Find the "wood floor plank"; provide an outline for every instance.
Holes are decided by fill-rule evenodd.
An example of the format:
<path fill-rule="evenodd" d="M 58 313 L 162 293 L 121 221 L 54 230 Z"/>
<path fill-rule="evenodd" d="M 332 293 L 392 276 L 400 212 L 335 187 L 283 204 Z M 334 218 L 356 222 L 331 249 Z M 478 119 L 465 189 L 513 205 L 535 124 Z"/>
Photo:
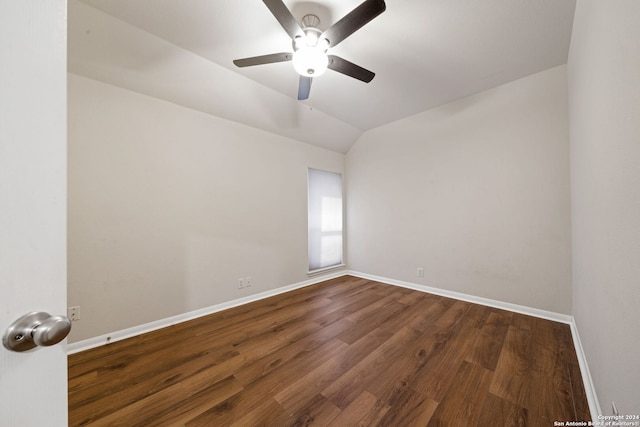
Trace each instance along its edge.
<path fill-rule="evenodd" d="M 69 426 L 254 426 L 331 425 L 396 426 L 455 425 L 475 426 L 548 425 L 555 420 L 589 420 L 589 410 L 569 326 L 562 324 L 350 276 L 344 276 L 69 356 Z"/>
<path fill-rule="evenodd" d="M 153 414 L 143 419 L 140 425 L 155 425 L 182 426 L 188 421 L 217 404 L 243 391 L 241 386 L 233 377 L 229 377 L 221 381 L 212 385 L 181 401 L 174 399 L 171 405 L 167 405 L 160 408 Z"/>
<path fill-rule="evenodd" d="M 351 344 L 379 327 L 390 319 L 396 316 L 401 312 L 406 309 L 406 306 L 400 303 L 394 301 L 386 306 L 384 306 L 384 310 L 377 310 L 371 313 L 365 318 L 360 318 L 360 321 L 351 328 L 337 336 L 345 342 Z M 351 321 L 351 316 L 347 316 L 346 319 Z"/>
<path fill-rule="evenodd" d="M 382 371 L 394 363 L 396 359 L 400 357 L 404 350 L 407 343 L 416 340 L 417 332 L 411 328 L 405 327 L 393 335 L 351 368 L 324 389 L 322 393 L 339 408 L 344 409 L 354 401 L 367 387 L 371 382 L 375 381 Z"/>
<path fill-rule="evenodd" d="M 369 294 L 365 292 L 363 292 L 347 297 L 344 301 L 340 301 L 328 306 L 326 310 L 320 311 L 310 314 L 308 317 L 317 323 L 323 326 L 345 318 L 356 311 L 376 302 L 381 297 L 377 294 Z"/>
<path fill-rule="evenodd" d="M 441 317 L 456 301 L 452 299 L 433 295 L 428 295 L 419 306 L 411 308 L 414 310 L 420 309 L 420 316 L 412 318 L 411 320 L 406 320 L 399 316 L 391 320 L 385 327 L 391 328 L 396 330 L 403 326 L 405 321 L 409 322 L 409 326 L 422 332 L 435 329 L 434 328 L 435 321 Z"/>
<path fill-rule="evenodd" d="M 213 405 L 201 413 L 196 415 L 185 423 L 186 427 L 207 426 L 230 425 L 234 419 L 238 419 L 246 414 L 247 412 L 237 409 L 238 403 L 247 394 L 243 393 L 237 393 L 220 402 Z"/>
<path fill-rule="evenodd" d="M 451 327 L 463 317 L 467 311 L 471 308 L 472 304 L 462 301 L 455 301 L 451 307 L 435 322 L 435 326 L 447 327 Z"/>
<path fill-rule="evenodd" d="M 530 330 L 510 326 L 507 332 L 498 361 L 492 383 L 489 392 L 514 404 L 522 406 L 529 400 L 531 378 L 530 373 L 533 372 L 533 361 L 531 357 L 532 347 L 531 335 Z"/>
<path fill-rule="evenodd" d="M 197 413 L 204 408 L 209 407 L 219 401 L 242 391 L 242 387 L 232 378 L 227 378 L 194 394 L 187 394 L 182 388 L 182 384 L 176 384 L 110 413 L 91 424 L 97 427 L 121 426 L 134 427 L 145 427 L 149 425 L 168 425 L 175 422 L 176 418 L 184 418 L 187 413 Z"/>
<path fill-rule="evenodd" d="M 455 323 L 445 323 L 449 326 L 439 326 L 434 337 L 434 346 L 427 361 L 413 377 L 411 381 L 411 387 L 428 397 L 439 402 L 449 387 L 454 376 L 473 347 L 478 331 L 474 326 L 465 323 L 462 317 L 451 321 Z"/>
<path fill-rule="evenodd" d="M 555 376 L 551 376 L 537 372 L 533 372 L 531 380 L 530 400 L 524 403 L 532 419 L 537 419 L 542 424 L 553 425 L 554 421 L 567 421 L 557 419 L 557 414 L 569 414 L 568 420 L 583 421 L 576 419 L 571 394 L 570 383 L 564 378 Z"/>
<path fill-rule="evenodd" d="M 269 373 L 244 386 L 245 391 L 224 402 L 212 407 L 195 419 L 196 424 L 207 425 L 231 425 L 238 419 L 252 412 L 265 410 L 264 406 L 266 396 L 270 398 L 288 387 L 291 381 L 291 372 L 297 372 L 307 370 L 312 370 L 347 350 L 348 345 L 336 339 L 331 339 L 317 349 L 317 356 L 310 359 L 305 357 L 293 358 Z M 275 416 L 273 409 L 269 402 L 268 411 L 269 416 Z M 288 418 L 294 411 L 286 411 L 278 404 Z M 305 405 L 306 401 L 301 403 L 301 409 Z"/>
<path fill-rule="evenodd" d="M 297 409 L 301 408 L 307 400 L 319 393 L 339 378 L 350 369 L 390 338 L 389 334 L 375 329 L 372 333 L 364 337 L 348 347 L 345 351 L 337 355 L 326 362 L 322 365 L 298 379 L 293 379 L 291 385 L 274 396 L 277 401 L 288 411 L 293 412 Z"/>
<path fill-rule="evenodd" d="M 245 415 L 241 415 L 236 419 L 227 424 L 223 424 L 235 427 L 260 426 L 286 426 L 290 424 L 291 420 L 291 416 L 285 412 L 281 406 L 272 398 L 266 398 L 259 405 Z M 202 427 L 209 427 L 217 424 L 205 423 Z M 192 423 L 187 426 L 192 427 L 198 424 Z"/>
<path fill-rule="evenodd" d="M 413 305 L 405 306 L 403 309 L 386 319 L 382 324 L 378 325 L 379 328 L 392 332 L 396 331 L 406 326 L 415 330 L 421 333 L 425 331 L 424 322 L 425 317 L 429 313 L 431 306 L 435 303 L 435 299 L 421 299 L 419 303 L 414 303 Z"/>
<path fill-rule="evenodd" d="M 244 341 L 233 346 L 234 350 L 253 359 L 257 360 L 268 354 L 272 354 L 279 349 L 299 340 L 321 329 L 316 323 L 304 320 L 295 320 L 297 321 L 288 322 L 280 326 L 272 328 L 265 333 L 254 336 L 251 340 Z"/>
<path fill-rule="evenodd" d="M 417 374 L 431 358 L 436 357 L 439 353 L 433 350 L 437 347 L 437 340 L 433 337 L 437 334 L 435 329 L 424 332 L 417 337 L 414 343 L 405 348 L 401 355 L 393 363 L 393 369 L 381 370 L 375 380 L 367 386 L 367 390 L 381 401 L 388 404 L 398 400 L 400 395 L 404 394 L 406 388 L 409 388 L 411 384 L 417 383 L 415 378 Z"/>
<path fill-rule="evenodd" d="M 466 358 L 468 361 L 484 367 L 490 370 L 495 370 L 506 334 L 511 321 L 511 314 L 505 311 L 498 313 L 491 313 L 481 328 L 473 349 Z"/>
<path fill-rule="evenodd" d="M 388 407 L 374 425 L 383 426 L 398 426 L 417 427 L 426 426 L 428 422 L 432 419 L 434 413 L 438 406 L 436 402 L 409 388 L 404 388 L 401 393 L 395 395 L 395 399 L 390 401 Z"/>
<path fill-rule="evenodd" d="M 117 369 L 121 375 L 127 376 L 130 380 L 128 385 L 135 383 L 134 376 L 143 378 L 146 382 L 150 371 L 165 371 L 168 367 L 176 365 L 184 365 L 188 358 L 198 358 L 204 355 L 193 352 L 186 352 L 181 348 L 174 346 L 167 345 L 166 340 L 155 340 L 149 338 L 144 342 L 139 343 L 134 347 L 119 352 L 126 357 L 112 358 L 112 363 L 104 363 L 97 368 L 99 373 L 106 373 Z M 225 330 L 224 334 L 212 335 L 206 335 L 206 338 L 198 338 L 199 344 L 206 349 L 202 353 L 209 355 L 213 352 L 218 352 L 222 349 L 225 354 L 231 355 L 232 349 L 225 349 L 225 345 L 239 345 L 250 334 L 259 334 L 266 325 L 251 327 L 247 325 L 249 321 L 245 319 L 241 322 L 236 322 L 235 325 Z M 256 321 L 267 321 L 269 326 L 274 321 L 280 324 L 288 319 L 306 314 L 305 310 L 298 308 L 289 311 L 286 318 L 280 313 L 275 313 L 271 310 Z M 163 357 L 158 359 L 154 364 L 146 363 L 143 356 L 152 357 L 158 351 L 162 353 Z M 108 382 L 104 382 L 103 387 L 110 387 L 112 391 L 118 391 Z M 75 366 L 70 371 L 71 378 L 78 374 Z M 70 397 L 72 400 L 77 387 L 71 389 Z M 82 395 L 85 400 L 91 398 L 83 391 Z M 193 337 L 193 334 L 184 335 L 185 339 Z M 150 333 L 150 337 L 158 336 L 158 333 Z M 108 376 L 118 383 L 117 377 Z M 159 341 L 162 345 L 156 346 L 155 341 Z M 167 347 L 174 350 L 167 352 Z M 117 342 L 116 347 L 123 345 Z"/>
<path fill-rule="evenodd" d="M 391 292 L 389 294 L 379 298 L 372 303 L 344 317 L 355 324 L 360 322 L 364 319 L 369 319 L 377 313 L 381 311 L 387 311 L 382 309 L 388 305 L 397 302 L 403 304 L 397 301 L 404 295 L 399 292 Z M 406 307 L 405 303 L 402 307 Z"/>
<path fill-rule="evenodd" d="M 377 398 L 366 391 L 364 391 L 334 419 L 330 425 L 339 426 L 350 426 L 365 425 L 361 423 L 365 418 L 371 416 L 374 412 L 377 412 Z"/>
<path fill-rule="evenodd" d="M 476 425 L 482 411 L 491 381 L 493 374 L 491 371 L 477 365 L 465 361 L 453 378 L 451 384 L 443 398 L 439 403 L 437 408 L 429 422 L 428 426 L 447 426 L 466 425 L 471 426 Z"/>
<path fill-rule="evenodd" d="M 335 418 L 341 413 L 340 409 L 335 406 L 321 394 L 317 394 L 308 401 L 303 407 L 296 411 L 287 424 L 291 426 L 307 426 L 311 425 L 316 426 L 329 426 Z"/>
<path fill-rule="evenodd" d="M 528 411 L 494 395 L 489 393 L 487 397 L 478 422 L 478 426 L 502 426 L 525 427 L 529 425 L 528 420 Z"/>
<path fill-rule="evenodd" d="M 330 341 L 342 348 L 348 347 L 345 343 L 334 338 L 343 331 L 351 327 L 353 324 L 345 319 L 340 321 L 335 322 L 301 339 L 281 348 L 271 354 L 266 354 L 261 358 L 237 371 L 234 375 L 246 386 L 254 382 L 259 378 L 268 374 L 281 367 L 286 365 L 288 369 L 291 369 L 290 361 L 294 359 L 301 360 L 309 360 L 305 368 L 310 368 L 310 363 L 321 359 L 321 357 L 305 357 L 314 354 L 324 356 L 330 353 L 331 349 L 324 345 Z"/>
<path fill-rule="evenodd" d="M 206 357 L 205 354 L 167 370 L 159 370 L 145 379 L 137 377 L 133 379 L 125 374 L 115 374 L 108 372 L 109 381 L 96 381 L 93 389 L 79 391 L 69 390 L 69 406 L 77 409 L 70 412 L 70 422 L 81 424 L 87 420 L 95 419 L 115 411 L 120 407 L 130 405 L 158 391 L 177 385 L 184 387 L 183 381 L 188 381 L 189 385 L 199 378 L 208 381 L 215 382 L 229 376 L 226 369 L 242 362 L 239 355 L 223 359 Z"/>

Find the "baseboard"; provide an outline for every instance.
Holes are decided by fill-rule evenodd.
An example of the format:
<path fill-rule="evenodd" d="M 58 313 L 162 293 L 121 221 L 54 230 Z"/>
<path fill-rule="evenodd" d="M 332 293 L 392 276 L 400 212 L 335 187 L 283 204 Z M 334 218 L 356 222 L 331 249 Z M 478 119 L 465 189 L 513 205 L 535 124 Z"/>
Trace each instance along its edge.
<path fill-rule="evenodd" d="M 293 284 L 215 305 L 144 324 L 76 342 L 67 345 L 67 354 L 72 354 L 91 349 L 153 331 L 235 307 L 308 286 L 324 281 L 343 276 L 348 274 L 346 270 L 341 270 L 318 276 Z"/>
<path fill-rule="evenodd" d="M 574 344 L 575 351 L 577 356 L 581 372 L 584 387 L 592 418 L 593 421 L 597 421 L 602 413 L 595 389 L 595 385 L 593 382 L 587 362 L 586 356 L 581 342 L 575 318 L 570 325 Z"/>
<path fill-rule="evenodd" d="M 348 271 L 347 273 L 353 276 L 420 291 L 477 304 L 506 310 L 536 317 L 568 324 L 573 323 L 573 316 L 544 310 L 501 301 L 476 296 L 458 292 L 418 284 L 354 271 Z"/>
<path fill-rule="evenodd" d="M 570 326 L 575 350 L 578 361 L 590 411 L 593 420 L 597 421 L 601 411 L 595 390 L 594 384 L 591 377 L 586 358 L 580 339 L 574 316 L 539 309 L 471 295 L 427 286 L 354 271 L 347 271 L 348 275 L 429 293 L 491 307 L 497 308 L 567 324 Z"/>

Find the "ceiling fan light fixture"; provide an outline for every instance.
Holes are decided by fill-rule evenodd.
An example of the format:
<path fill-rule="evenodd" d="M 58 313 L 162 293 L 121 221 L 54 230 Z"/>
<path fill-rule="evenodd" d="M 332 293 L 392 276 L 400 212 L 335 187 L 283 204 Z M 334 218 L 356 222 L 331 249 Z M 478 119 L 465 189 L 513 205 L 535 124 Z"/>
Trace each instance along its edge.
<path fill-rule="evenodd" d="M 309 46 L 316 46 L 318 42 L 319 38 L 319 32 L 309 30 L 305 32 L 306 36 L 306 45 Z"/>
<path fill-rule="evenodd" d="M 306 46 L 297 50 L 293 55 L 292 61 L 294 68 L 300 75 L 308 77 L 315 77 L 321 75 L 327 70 L 329 62 L 326 50 L 318 46 Z"/>
<path fill-rule="evenodd" d="M 312 78 L 321 75 L 331 66 L 332 70 L 367 83 L 373 79 L 374 73 L 335 55 L 328 56 L 327 51 L 337 45 L 356 31 L 386 10 L 385 0 L 365 0 L 358 6 L 324 31 L 319 29 L 320 19 L 315 15 L 311 14 L 305 15 L 300 24 L 282 0 L 262 0 L 273 15 L 292 40 L 293 54 L 283 52 L 239 59 L 232 61 L 236 66 L 241 67 L 282 62 L 292 60 L 295 71 L 300 75 L 298 87 L 298 100 L 308 100 Z"/>

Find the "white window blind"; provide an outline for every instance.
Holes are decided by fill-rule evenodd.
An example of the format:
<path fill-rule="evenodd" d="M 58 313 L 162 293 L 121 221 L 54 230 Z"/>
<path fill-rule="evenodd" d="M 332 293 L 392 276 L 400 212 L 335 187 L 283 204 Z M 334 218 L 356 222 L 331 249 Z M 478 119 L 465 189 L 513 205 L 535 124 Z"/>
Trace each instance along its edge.
<path fill-rule="evenodd" d="M 308 237 L 309 271 L 313 271 L 343 264 L 343 209 L 342 186 L 342 176 L 339 174 L 310 168 L 308 172 Z"/>

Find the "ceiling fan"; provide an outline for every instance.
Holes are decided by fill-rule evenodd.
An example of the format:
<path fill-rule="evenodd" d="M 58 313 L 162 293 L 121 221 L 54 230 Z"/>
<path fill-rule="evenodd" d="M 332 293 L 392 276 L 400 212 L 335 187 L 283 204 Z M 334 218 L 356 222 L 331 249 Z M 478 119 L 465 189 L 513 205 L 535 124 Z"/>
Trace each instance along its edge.
<path fill-rule="evenodd" d="M 332 48 L 386 10 L 385 0 L 366 0 L 345 16 L 323 32 L 318 27 L 320 20 L 316 15 L 304 15 L 301 26 L 281 0 L 262 0 L 291 38 L 294 52 L 282 52 L 233 60 L 234 64 L 239 67 L 243 67 L 288 61 L 292 61 L 295 70 L 300 74 L 298 92 L 298 100 L 308 99 L 311 86 L 312 78 L 321 75 L 327 68 L 368 83 L 374 78 L 374 73 L 336 55 L 327 54 L 328 49 Z"/>

